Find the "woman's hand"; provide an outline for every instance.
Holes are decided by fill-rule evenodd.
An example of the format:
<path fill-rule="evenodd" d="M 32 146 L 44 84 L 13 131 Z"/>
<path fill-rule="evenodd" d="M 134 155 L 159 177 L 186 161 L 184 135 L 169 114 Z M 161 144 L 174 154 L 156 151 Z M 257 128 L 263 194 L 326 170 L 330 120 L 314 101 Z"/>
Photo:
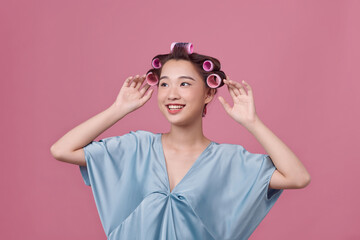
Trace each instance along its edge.
<path fill-rule="evenodd" d="M 150 87 L 150 85 L 146 83 L 143 87 L 142 85 L 146 75 L 139 77 L 139 74 L 134 77 L 130 76 L 125 81 L 113 105 L 117 110 L 121 111 L 125 115 L 139 108 L 145 104 L 151 97 L 154 89 L 147 91 Z"/>
<path fill-rule="evenodd" d="M 227 79 L 224 79 L 224 82 L 227 86 L 230 94 L 233 100 L 234 104 L 232 107 L 225 101 L 223 97 L 219 96 L 218 98 L 227 113 L 236 121 L 245 127 L 248 127 L 256 121 L 258 117 L 256 113 L 253 95 L 252 89 L 248 83 L 243 80 L 243 84 L 245 85 L 247 92 L 246 92 L 244 87 L 240 83 L 230 80 L 227 75 Z"/>

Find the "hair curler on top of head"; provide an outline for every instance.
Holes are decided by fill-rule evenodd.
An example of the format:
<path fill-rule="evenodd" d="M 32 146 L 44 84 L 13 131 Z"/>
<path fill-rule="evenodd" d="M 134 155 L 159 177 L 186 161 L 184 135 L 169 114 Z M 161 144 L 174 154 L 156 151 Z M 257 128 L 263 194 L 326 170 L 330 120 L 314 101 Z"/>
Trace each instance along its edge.
<path fill-rule="evenodd" d="M 221 66 L 220 61 L 213 57 L 196 53 L 194 52 L 194 48 L 192 43 L 188 42 L 172 42 L 170 48 L 171 52 L 167 54 L 158 54 L 152 59 L 151 64 L 153 68 L 148 71 L 146 75 L 146 81 L 149 85 L 153 86 L 158 84 L 162 69 L 163 65 L 169 60 L 173 59 L 177 60 L 182 59 L 191 62 L 196 67 L 203 79 L 207 87 L 212 88 L 218 88 L 224 85 L 223 79 L 227 78 L 226 77 L 225 73 L 220 70 Z"/>
<path fill-rule="evenodd" d="M 182 42 L 173 42 L 170 47 L 171 52 L 173 52 L 173 50 L 175 46 L 176 45 L 177 45 L 186 49 L 188 54 L 192 54 L 193 52 L 193 45 L 192 43 Z"/>

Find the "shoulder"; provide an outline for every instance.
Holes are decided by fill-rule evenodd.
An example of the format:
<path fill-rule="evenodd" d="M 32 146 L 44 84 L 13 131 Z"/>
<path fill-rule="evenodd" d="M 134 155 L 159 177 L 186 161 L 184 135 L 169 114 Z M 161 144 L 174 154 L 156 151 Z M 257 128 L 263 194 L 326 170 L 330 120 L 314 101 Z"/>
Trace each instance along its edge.
<path fill-rule="evenodd" d="M 104 138 L 98 141 L 93 141 L 86 146 L 85 145 L 86 150 L 90 150 L 95 148 L 99 149 L 103 149 L 111 153 L 118 153 L 119 151 L 128 152 L 133 152 L 140 148 L 149 147 L 153 144 L 157 134 L 148 131 L 140 130 L 132 131 L 122 135 L 113 136 Z"/>
<path fill-rule="evenodd" d="M 241 145 L 237 144 L 222 143 L 222 144 L 214 142 L 214 150 L 223 157 L 226 158 L 232 159 L 238 161 L 239 159 L 246 162 L 256 162 L 261 164 L 266 155 L 267 154 L 255 153 L 249 152 L 246 148 Z"/>
<path fill-rule="evenodd" d="M 118 144 L 127 145 L 134 144 L 142 142 L 152 142 L 155 138 L 157 134 L 152 133 L 152 132 L 141 130 L 137 130 L 135 131 L 131 131 L 122 135 L 113 136 L 104 138 L 98 141 L 93 141 L 89 144 L 101 144 L 107 146 L 112 146 L 117 147 Z"/>
<path fill-rule="evenodd" d="M 156 134 L 149 131 L 143 130 L 137 130 L 135 131 L 130 131 L 129 134 L 131 134 L 141 137 L 154 137 Z"/>
<path fill-rule="evenodd" d="M 137 130 L 135 131 L 131 131 L 126 135 L 130 135 L 136 138 L 137 140 L 142 141 L 153 141 L 158 134 L 150 132 L 150 131 L 141 130 Z"/>
<path fill-rule="evenodd" d="M 158 134 L 143 130 L 138 130 L 134 131 L 130 131 L 129 133 L 117 137 L 117 140 L 120 141 L 124 142 L 124 140 L 128 142 L 130 142 L 135 145 L 139 145 L 152 144 L 155 140 Z"/>
<path fill-rule="evenodd" d="M 242 145 L 226 143 L 220 143 L 214 142 L 214 147 L 216 150 L 217 151 L 230 153 L 233 152 L 243 152 L 247 150 L 242 146 Z"/>
<path fill-rule="evenodd" d="M 157 134 L 148 131 L 142 130 L 137 130 L 135 131 L 131 131 L 122 135 L 114 136 L 101 139 L 100 141 L 113 141 L 127 139 L 139 139 L 148 138 L 152 138 L 156 137 Z"/>

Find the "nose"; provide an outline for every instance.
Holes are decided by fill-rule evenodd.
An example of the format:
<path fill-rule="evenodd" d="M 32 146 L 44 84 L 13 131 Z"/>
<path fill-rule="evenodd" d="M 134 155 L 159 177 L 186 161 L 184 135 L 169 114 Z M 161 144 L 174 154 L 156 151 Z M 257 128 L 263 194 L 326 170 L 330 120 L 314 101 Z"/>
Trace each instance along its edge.
<path fill-rule="evenodd" d="M 177 87 L 173 86 L 172 86 L 170 87 L 169 88 L 168 95 L 168 99 L 171 100 L 179 99 L 180 97 Z"/>

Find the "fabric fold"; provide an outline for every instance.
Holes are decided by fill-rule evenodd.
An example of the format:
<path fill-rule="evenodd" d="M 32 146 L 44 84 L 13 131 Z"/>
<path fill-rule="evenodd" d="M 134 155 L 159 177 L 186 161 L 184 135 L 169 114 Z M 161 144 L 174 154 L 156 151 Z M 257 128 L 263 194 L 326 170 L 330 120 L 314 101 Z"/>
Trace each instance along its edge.
<path fill-rule="evenodd" d="M 164 155 L 162 151 L 161 134 L 139 130 L 120 136 L 115 136 L 92 142 L 85 146 L 84 150 L 87 166 L 79 166 L 84 183 L 92 188 L 93 195 L 103 228 L 108 239 L 247 239 L 274 205 L 284 189 L 273 189 L 269 188 L 270 179 L 276 168 L 269 155 L 250 153 L 240 145 L 232 144 L 221 144 L 214 142 L 202 153 L 184 177 L 170 194 Z"/>

